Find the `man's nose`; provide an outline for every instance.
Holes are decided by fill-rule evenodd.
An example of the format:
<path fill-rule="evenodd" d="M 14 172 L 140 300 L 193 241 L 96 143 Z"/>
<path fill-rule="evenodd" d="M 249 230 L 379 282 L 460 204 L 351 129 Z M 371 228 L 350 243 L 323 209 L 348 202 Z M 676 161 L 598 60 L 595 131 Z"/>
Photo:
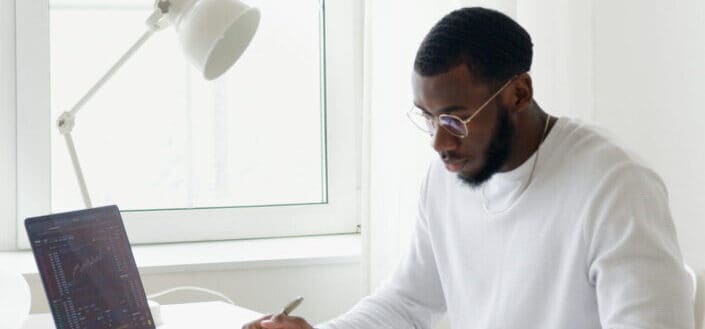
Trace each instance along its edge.
<path fill-rule="evenodd" d="M 432 146 L 436 152 L 441 153 L 454 150 L 459 147 L 460 142 L 460 138 L 452 134 L 442 127 L 438 126 L 432 138 Z"/>

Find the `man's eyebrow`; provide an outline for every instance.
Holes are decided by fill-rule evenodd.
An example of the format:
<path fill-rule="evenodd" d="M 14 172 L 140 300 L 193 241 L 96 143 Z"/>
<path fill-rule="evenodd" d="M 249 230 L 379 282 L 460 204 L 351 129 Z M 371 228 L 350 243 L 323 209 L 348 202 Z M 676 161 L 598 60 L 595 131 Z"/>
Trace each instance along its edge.
<path fill-rule="evenodd" d="M 453 105 L 440 109 L 439 112 L 442 113 L 451 113 L 461 111 L 466 109 L 465 107 L 458 105 Z M 414 106 L 423 111 L 425 114 L 432 115 L 430 112 L 417 104 L 414 104 Z"/>
<path fill-rule="evenodd" d="M 417 108 L 418 109 L 419 109 L 426 114 L 431 115 L 431 113 L 421 106 L 417 105 L 419 104 L 413 103 L 413 106 Z"/>
<path fill-rule="evenodd" d="M 461 111 L 466 109 L 465 107 L 457 105 L 454 105 L 450 106 L 440 109 L 439 112 L 444 113 L 451 113 Z"/>
<path fill-rule="evenodd" d="M 460 111 L 465 110 L 465 107 L 458 105 L 452 105 L 443 108 L 438 111 L 438 112 L 443 113 L 451 113 Z M 430 112 L 424 108 L 415 104 L 414 105 L 414 106 L 425 113 L 429 115 L 433 115 L 434 114 Z"/>

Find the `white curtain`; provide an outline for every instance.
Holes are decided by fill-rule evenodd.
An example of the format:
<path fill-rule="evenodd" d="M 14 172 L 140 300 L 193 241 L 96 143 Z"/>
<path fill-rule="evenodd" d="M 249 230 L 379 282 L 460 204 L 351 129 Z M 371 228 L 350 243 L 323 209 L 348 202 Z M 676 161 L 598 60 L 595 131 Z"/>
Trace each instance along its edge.
<path fill-rule="evenodd" d="M 536 0 L 518 0 L 516 7 L 517 20 L 531 35 L 534 46 L 534 54 L 531 74 L 534 85 L 535 99 L 545 110 L 553 115 L 576 117 L 589 122 L 593 121 L 593 52 L 592 1 Z"/>
<path fill-rule="evenodd" d="M 385 1 L 366 1 L 365 62 L 365 122 L 370 138 L 368 142 L 369 214 L 363 224 L 363 229 L 366 246 L 366 288 L 371 291 L 394 269 L 400 254 L 404 248 L 413 222 L 417 192 L 431 154 L 428 139 L 407 120 L 405 113 L 412 105 L 411 80 L 415 52 L 422 39 L 433 24 L 457 4 L 454 0 L 383 0 Z"/>

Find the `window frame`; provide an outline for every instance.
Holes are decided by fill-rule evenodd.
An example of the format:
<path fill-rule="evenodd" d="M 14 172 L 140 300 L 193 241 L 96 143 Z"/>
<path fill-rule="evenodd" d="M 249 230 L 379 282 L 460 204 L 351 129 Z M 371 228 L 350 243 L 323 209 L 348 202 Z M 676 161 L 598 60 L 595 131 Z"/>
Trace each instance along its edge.
<path fill-rule="evenodd" d="M 322 119 L 326 121 L 323 153 L 327 160 L 327 201 L 322 203 L 244 207 L 127 211 L 122 214 L 132 244 L 242 239 L 350 233 L 356 232 L 360 221 L 362 85 L 362 38 L 364 19 L 362 1 L 345 1 L 321 0 L 321 5 L 326 11 L 324 35 L 323 75 L 325 111 Z M 49 0 L 16 1 L 16 44 L 17 184 L 17 246 L 21 249 L 29 248 L 23 224 L 25 218 L 50 213 L 51 191 L 51 159 L 51 135 L 59 131 L 51 124 L 56 118 L 50 118 L 49 55 Z M 74 139 L 89 138 L 75 134 Z"/>
<path fill-rule="evenodd" d="M 0 181 L 4 183 L 0 185 L 0 250 L 14 250 L 16 246 L 16 175 L 17 171 L 16 166 L 16 113 L 15 62 L 15 1 L 2 1 L 0 5 L 0 136 Z"/>

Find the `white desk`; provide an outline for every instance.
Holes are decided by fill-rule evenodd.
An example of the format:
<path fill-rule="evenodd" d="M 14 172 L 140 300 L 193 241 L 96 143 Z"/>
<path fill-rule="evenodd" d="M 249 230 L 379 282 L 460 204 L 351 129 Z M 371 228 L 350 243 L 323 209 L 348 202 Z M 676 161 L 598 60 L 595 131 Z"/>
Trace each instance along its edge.
<path fill-rule="evenodd" d="M 161 305 L 162 322 L 165 323 L 157 328 L 161 329 L 191 329 L 195 328 L 224 329 L 239 329 L 246 323 L 261 317 L 262 314 L 223 302 L 204 302 L 200 303 L 177 304 L 167 305 Z M 55 329 L 51 314 L 47 313 L 41 314 L 31 314 L 24 323 L 22 329 Z"/>

